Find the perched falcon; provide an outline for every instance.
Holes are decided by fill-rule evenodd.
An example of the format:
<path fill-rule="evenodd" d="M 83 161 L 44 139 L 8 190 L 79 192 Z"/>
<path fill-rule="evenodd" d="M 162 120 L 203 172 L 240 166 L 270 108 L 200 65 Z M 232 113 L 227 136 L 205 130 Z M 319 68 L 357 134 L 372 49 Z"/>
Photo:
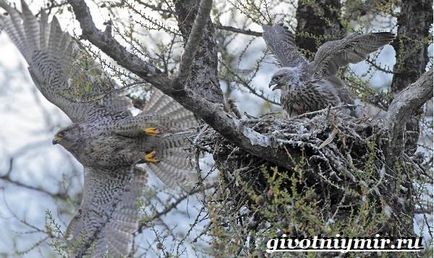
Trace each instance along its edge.
<path fill-rule="evenodd" d="M 147 175 L 136 168 L 136 164 L 143 164 L 156 174 L 163 182 L 171 186 L 188 184 L 193 182 L 193 164 L 189 158 L 189 142 L 187 138 L 193 131 L 187 130 L 196 124 L 193 114 L 157 90 L 140 115 L 134 116 L 130 113 L 128 99 L 115 94 L 116 84 L 93 59 L 69 34 L 62 31 L 56 17 L 48 23 L 48 15 L 42 11 L 39 22 L 22 0 L 22 13 L 9 6 L 4 0 L 0 0 L 0 6 L 7 11 L 7 15 L 0 15 L 0 29 L 5 31 L 27 61 L 32 79 L 39 90 L 47 99 L 66 113 L 73 123 L 55 135 L 52 143 L 61 145 L 66 149 L 84 166 L 84 185 L 82 201 L 78 212 L 69 225 L 65 235 L 72 257 L 90 256 L 99 257 L 106 255 L 113 257 L 125 257 L 131 253 L 133 234 L 137 229 L 139 218 L 138 206 Z"/>
<path fill-rule="evenodd" d="M 341 104 L 341 100 L 339 96 L 336 88 L 333 84 L 326 80 L 321 80 L 303 81 L 300 77 L 301 72 L 299 67 L 284 67 L 275 72 L 270 83 L 270 87 L 274 90 L 279 88 L 281 91 L 281 104 L 290 117 L 325 108 L 329 106 L 337 106 Z"/>
<path fill-rule="evenodd" d="M 339 67 L 344 66 L 350 63 L 356 63 L 365 60 L 369 54 L 392 41 L 394 38 L 394 34 L 387 32 L 383 32 L 364 34 L 352 34 L 340 40 L 331 41 L 327 42 L 320 46 L 312 62 L 308 62 L 306 59 L 297 49 L 294 42 L 294 36 L 287 28 L 280 24 L 272 26 L 263 25 L 263 37 L 267 45 L 279 60 L 283 67 L 277 70 L 273 75 L 269 85 L 274 90 L 281 89 L 281 103 L 285 111 L 291 116 L 297 115 L 343 104 L 353 104 L 353 99 L 349 91 L 342 81 L 335 75 Z"/>

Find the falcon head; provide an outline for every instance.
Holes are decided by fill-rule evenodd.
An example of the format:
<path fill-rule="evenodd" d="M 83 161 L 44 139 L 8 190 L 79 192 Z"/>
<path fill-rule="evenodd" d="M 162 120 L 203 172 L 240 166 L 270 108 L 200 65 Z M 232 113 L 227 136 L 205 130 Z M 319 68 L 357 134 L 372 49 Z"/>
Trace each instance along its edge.
<path fill-rule="evenodd" d="M 71 147 L 81 138 L 80 133 L 80 129 L 78 125 L 79 124 L 73 124 L 57 132 L 54 137 L 52 141 L 53 144 L 59 144 L 65 147 L 66 148 Z"/>
<path fill-rule="evenodd" d="M 298 68 L 296 67 L 285 67 L 278 69 L 273 75 L 271 81 L 270 80 L 269 86 L 273 91 L 277 89 L 286 90 L 290 89 L 292 87 L 290 86 L 298 85 L 300 82 L 300 72 Z"/>

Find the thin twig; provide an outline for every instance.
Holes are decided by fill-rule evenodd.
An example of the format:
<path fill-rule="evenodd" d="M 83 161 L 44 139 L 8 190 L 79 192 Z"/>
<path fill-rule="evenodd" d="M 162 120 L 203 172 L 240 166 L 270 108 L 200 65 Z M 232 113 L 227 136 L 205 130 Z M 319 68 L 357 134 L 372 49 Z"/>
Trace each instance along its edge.
<path fill-rule="evenodd" d="M 247 29 L 243 29 L 237 28 L 230 26 L 226 26 L 219 24 L 214 24 L 217 29 L 233 32 L 243 34 L 252 36 L 261 37 L 263 33 L 254 31 Z"/>

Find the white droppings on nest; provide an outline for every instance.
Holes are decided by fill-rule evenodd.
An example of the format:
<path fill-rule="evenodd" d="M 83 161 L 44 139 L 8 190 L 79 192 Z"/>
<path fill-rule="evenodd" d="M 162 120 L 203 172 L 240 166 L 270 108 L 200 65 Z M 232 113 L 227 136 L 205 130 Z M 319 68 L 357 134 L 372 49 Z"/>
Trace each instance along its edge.
<path fill-rule="evenodd" d="M 386 203 L 383 207 L 383 211 L 385 215 L 387 218 L 391 218 L 393 213 L 393 209 L 388 205 Z"/>
<path fill-rule="evenodd" d="M 243 127 L 243 135 L 247 137 L 252 145 L 257 145 L 265 147 L 270 146 L 271 143 L 270 138 L 270 137 L 263 135 L 257 132 L 252 129 L 247 127 Z"/>

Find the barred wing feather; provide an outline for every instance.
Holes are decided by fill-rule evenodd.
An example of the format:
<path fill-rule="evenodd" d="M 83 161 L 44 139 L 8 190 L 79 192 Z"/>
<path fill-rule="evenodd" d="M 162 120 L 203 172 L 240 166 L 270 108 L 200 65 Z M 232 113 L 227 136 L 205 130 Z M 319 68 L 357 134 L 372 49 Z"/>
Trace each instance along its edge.
<path fill-rule="evenodd" d="M 104 72 L 101 66 L 95 62 L 93 57 L 88 53 L 67 33 L 62 31 L 57 18 L 53 17 L 52 21 L 48 23 L 48 15 L 42 10 L 39 22 L 24 1 L 22 1 L 22 14 L 7 4 L 4 0 L 0 0 L 0 6 L 7 11 L 8 15 L 0 15 L 0 28 L 4 30 L 22 54 L 29 65 L 29 71 L 33 80 L 40 91 L 47 99 L 65 112 L 73 122 L 81 122 L 96 115 L 103 110 L 107 112 L 119 112 L 128 111 L 130 104 L 127 98 L 108 93 L 113 92 L 117 84 Z"/>
<path fill-rule="evenodd" d="M 340 66 L 344 66 L 350 63 L 357 63 L 366 59 L 369 54 L 392 41 L 395 37 L 394 34 L 387 32 L 379 32 L 377 33 L 372 33 L 360 35 L 358 34 L 353 34 L 342 39 L 341 40 L 329 41 L 320 46 L 320 47 L 315 55 L 314 61 L 310 65 L 310 69 L 315 78 L 322 78 L 335 75 Z"/>
<path fill-rule="evenodd" d="M 305 58 L 298 50 L 294 42 L 294 36 L 287 28 L 280 24 L 271 26 L 267 25 L 263 25 L 263 38 L 267 44 L 267 45 L 280 62 L 282 66 L 287 67 L 294 67 L 299 66 L 306 67 L 308 63 Z"/>
<path fill-rule="evenodd" d="M 139 218 L 139 208 L 140 200 L 147 178 L 145 172 L 138 170 L 134 170 L 130 167 L 107 169 L 99 169 L 88 167 L 85 170 L 85 176 L 82 202 L 78 213 L 71 222 L 65 234 L 69 242 L 71 248 L 70 253 L 72 257 L 80 257 L 85 255 L 89 255 L 93 257 L 106 257 L 108 254 L 111 257 L 123 257 L 130 253 L 132 248 L 133 233 L 137 230 Z"/>

